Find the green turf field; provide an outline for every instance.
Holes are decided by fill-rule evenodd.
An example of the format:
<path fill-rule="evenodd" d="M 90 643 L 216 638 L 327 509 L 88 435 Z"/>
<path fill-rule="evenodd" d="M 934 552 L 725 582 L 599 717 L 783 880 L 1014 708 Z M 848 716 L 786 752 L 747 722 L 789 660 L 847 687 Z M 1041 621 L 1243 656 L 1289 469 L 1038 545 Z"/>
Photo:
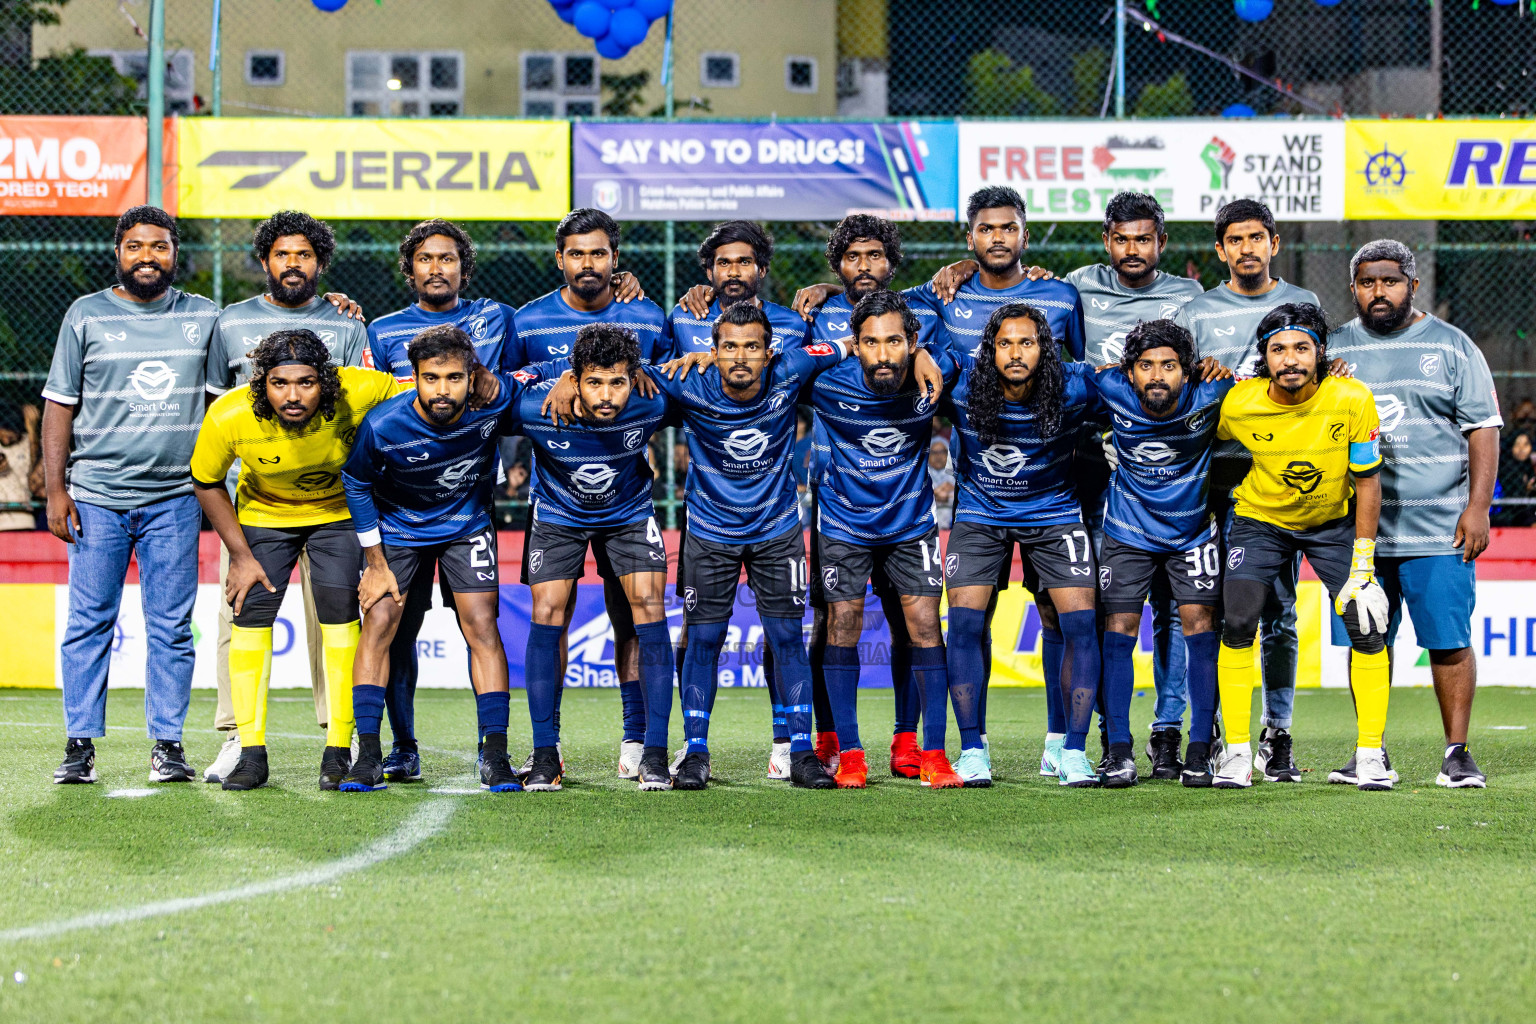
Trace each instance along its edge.
<path fill-rule="evenodd" d="M 369 795 L 319 794 L 314 785 L 321 745 L 308 693 L 276 692 L 270 729 L 274 786 L 243 795 L 196 783 L 133 799 L 112 792 L 146 787 L 140 694 L 113 692 L 111 737 L 98 743 L 100 784 L 55 788 L 49 778 L 62 753 L 58 693 L 0 690 L 0 1021 L 696 1021 L 1375 1021 L 1530 1021 L 1536 995 L 1536 691 L 1488 690 L 1478 695 L 1472 749 L 1492 780 L 1487 792 L 1438 790 L 1439 722 L 1429 690 L 1394 691 L 1388 740 L 1403 781 L 1396 792 L 1373 795 L 1323 783 L 1354 742 L 1348 695 L 1305 690 L 1297 699 L 1297 758 L 1310 772 L 1299 787 L 1259 783 L 1249 792 L 1194 791 L 1147 781 L 1130 791 L 1068 791 L 1036 776 L 1045 709 L 1040 691 L 993 691 L 990 725 L 997 787 L 934 793 L 882 775 L 867 792 L 802 792 L 763 779 L 768 711 L 763 691 L 722 691 L 714 718 L 716 783 L 705 793 L 642 794 L 613 775 L 619 708 L 616 691 L 568 691 L 564 707 L 569 783 L 559 795 L 432 791 L 470 788 L 472 703 L 464 693 L 424 692 L 418 713 L 428 781 Z M 890 691 L 868 691 L 862 703 L 873 766 L 884 770 Z M 216 734 L 201 727 L 187 741 L 199 768 L 215 753 Z M 211 722 L 212 695 L 196 695 L 190 721 Z M 1132 717 L 1143 740 L 1152 702 L 1140 696 Z M 526 749 L 527 728 L 514 726 L 513 748 Z"/>

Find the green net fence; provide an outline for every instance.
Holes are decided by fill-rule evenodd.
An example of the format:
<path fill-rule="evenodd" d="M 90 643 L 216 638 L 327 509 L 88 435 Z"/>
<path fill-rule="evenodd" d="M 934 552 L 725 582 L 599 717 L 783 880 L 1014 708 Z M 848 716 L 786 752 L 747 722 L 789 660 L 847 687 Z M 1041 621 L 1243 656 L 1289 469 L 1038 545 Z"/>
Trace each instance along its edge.
<path fill-rule="evenodd" d="M 1079 117 L 1212 115 L 1529 116 L 1536 102 L 1536 0 L 1132 0 L 1126 6 L 1124 95 L 1116 97 L 1116 6 L 1109 0 L 993 3 L 962 0 L 677 0 L 675 57 L 677 117 Z M 292 116 L 583 117 L 660 115 L 662 44 L 658 29 L 621 61 L 605 61 L 542 0 L 353 0 L 331 14 L 304 0 L 222 0 L 217 75 L 210 68 L 213 0 L 166 0 L 167 111 L 184 116 Z M 1282 223 L 1281 276 L 1318 292 L 1337 319 L 1346 319 L 1348 254 L 1370 237 L 1399 236 L 1421 252 L 1422 304 L 1469 332 L 1484 348 L 1508 408 L 1536 387 L 1526 333 L 1536 313 L 1536 245 L 1526 222 Z M 149 0 L 0 0 L 0 114 L 143 114 Z M 20 427 L 20 405 L 36 401 L 60 321 L 71 300 L 112 281 L 111 221 L 98 218 L 8 216 L 0 224 L 0 427 Z M 552 224 L 484 220 L 467 224 L 482 253 L 472 291 L 518 305 L 557 286 Z M 332 221 L 340 247 L 323 286 L 356 297 L 370 316 L 402 307 L 410 298 L 393 264 L 407 222 Z M 248 253 L 252 221 L 184 221 L 183 286 L 227 303 L 261 292 L 263 278 Z M 627 225 L 624 257 L 651 297 L 666 305 L 700 277 L 693 254 L 708 225 L 678 222 L 669 245 L 665 224 Z M 787 304 L 798 287 L 829 277 L 821 255 L 830 223 L 771 224 L 779 243 L 767 296 Z M 1060 273 L 1101 257 L 1097 227 L 1040 218 L 1032 226 L 1032 260 Z M 910 258 L 898 283 L 916 284 L 965 251 L 957 224 L 913 224 L 902 229 Z M 1204 224 L 1173 224 L 1166 265 L 1214 286 L 1223 276 Z"/>

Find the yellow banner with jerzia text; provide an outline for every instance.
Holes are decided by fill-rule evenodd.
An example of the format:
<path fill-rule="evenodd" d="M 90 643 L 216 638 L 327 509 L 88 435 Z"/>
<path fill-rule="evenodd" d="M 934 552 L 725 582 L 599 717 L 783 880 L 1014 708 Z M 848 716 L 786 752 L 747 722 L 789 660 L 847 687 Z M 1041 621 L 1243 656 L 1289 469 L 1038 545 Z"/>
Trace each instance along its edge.
<path fill-rule="evenodd" d="M 570 130 L 567 122 L 448 119 L 405 119 L 184 118 L 179 121 L 179 213 L 188 217 L 265 217 L 281 209 L 299 209 L 321 218 L 380 219 L 559 220 L 569 209 Z"/>
<path fill-rule="evenodd" d="M 1349 121 L 1346 127 L 1346 174 L 1345 207 L 1347 219 L 1518 219 L 1536 215 L 1536 120 L 1406 121 Z"/>

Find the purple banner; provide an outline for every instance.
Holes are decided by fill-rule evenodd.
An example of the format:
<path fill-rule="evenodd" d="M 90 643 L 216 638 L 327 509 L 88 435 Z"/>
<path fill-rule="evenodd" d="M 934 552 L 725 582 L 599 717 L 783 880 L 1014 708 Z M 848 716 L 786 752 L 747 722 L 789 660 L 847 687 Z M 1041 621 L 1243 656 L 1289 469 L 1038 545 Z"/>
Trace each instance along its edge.
<path fill-rule="evenodd" d="M 958 130 L 953 122 L 911 122 L 891 123 L 578 123 L 573 127 L 574 205 L 600 208 L 620 220 L 831 220 L 856 212 L 870 212 L 896 220 L 956 220 L 958 190 Z"/>

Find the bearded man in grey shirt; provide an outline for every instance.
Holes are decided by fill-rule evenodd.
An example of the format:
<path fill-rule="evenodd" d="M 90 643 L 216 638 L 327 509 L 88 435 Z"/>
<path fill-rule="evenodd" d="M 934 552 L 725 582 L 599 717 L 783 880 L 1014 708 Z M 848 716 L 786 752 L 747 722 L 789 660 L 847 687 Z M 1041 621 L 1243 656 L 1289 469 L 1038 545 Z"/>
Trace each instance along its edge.
<path fill-rule="evenodd" d="M 121 215 L 116 228 L 117 285 L 75 300 L 63 321 L 44 391 L 43 448 L 49 530 L 69 546 L 69 615 L 60 651 L 67 744 L 65 759 L 53 775 L 56 783 L 96 782 L 94 738 L 105 736 L 106 695 L 112 642 L 130 556 L 138 557 L 146 633 L 145 709 L 151 748 L 150 782 L 191 781 L 192 775 L 181 742 L 194 665 L 191 617 L 196 594 L 200 508 L 193 494 L 189 462 L 203 415 L 203 371 L 218 309 L 210 300 L 172 288 L 180 245 L 175 220 L 158 207 L 138 206 Z"/>
<path fill-rule="evenodd" d="M 1378 239 L 1360 248 L 1351 260 L 1351 290 L 1358 317 L 1329 336 L 1329 354 L 1347 362 L 1353 375 L 1372 389 L 1380 419 L 1382 508 L 1377 538 L 1377 573 L 1389 598 L 1390 618 L 1387 642 L 1390 655 L 1405 604 L 1419 645 L 1428 651 L 1433 683 L 1440 707 L 1446 745 L 1437 784 L 1452 788 L 1483 788 L 1487 781 L 1466 747 L 1476 679 L 1471 623 L 1475 600 L 1475 559 L 1489 545 L 1489 516 L 1502 424 L 1494 382 L 1483 354 L 1465 333 L 1433 315 L 1412 308 L 1419 284 L 1414 253 L 1399 241 Z M 1354 758 L 1329 776 L 1329 782 L 1354 782 Z M 1345 630 L 1335 614 L 1333 628 L 1335 645 Z"/>

